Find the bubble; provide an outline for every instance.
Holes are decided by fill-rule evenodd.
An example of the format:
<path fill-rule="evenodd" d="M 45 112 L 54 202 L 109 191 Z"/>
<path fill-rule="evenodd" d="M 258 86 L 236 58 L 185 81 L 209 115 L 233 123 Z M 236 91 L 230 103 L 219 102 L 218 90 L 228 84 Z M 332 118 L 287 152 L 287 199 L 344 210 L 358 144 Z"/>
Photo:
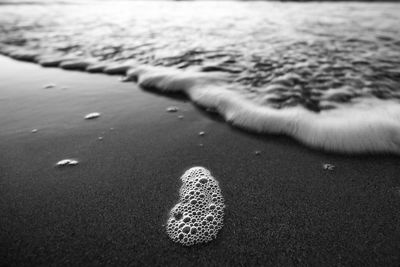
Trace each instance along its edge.
<path fill-rule="evenodd" d="M 182 228 L 183 233 L 189 233 L 190 229 L 190 226 L 186 226 Z"/>
<path fill-rule="evenodd" d="M 208 179 L 206 178 L 201 178 L 199 182 L 203 184 L 207 183 L 208 181 Z"/>
<path fill-rule="evenodd" d="M 177 220 L 180 220 L 182 217 L 183 216 L 181 212 L 176 213 L 174 214 L 174 218 Z"/>
<path fill-rule="evenodd" d="M 213 221 L 214 217 L 211 215 L 209 215 L 205 218 L 209 221 Z"/>

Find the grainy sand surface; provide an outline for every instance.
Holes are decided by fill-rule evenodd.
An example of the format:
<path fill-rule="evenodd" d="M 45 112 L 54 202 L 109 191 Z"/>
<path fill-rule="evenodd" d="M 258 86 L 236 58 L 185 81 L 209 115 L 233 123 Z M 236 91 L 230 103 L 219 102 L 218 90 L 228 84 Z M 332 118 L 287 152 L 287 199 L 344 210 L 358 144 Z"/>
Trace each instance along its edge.
<path fill-rule="evenodd" d="M 35 64 L 17 62 L 0 56 L 0 262 L 6 266 L 43 265 L 63 266 L 134 265 L 161 266 L 294 265 L 323 266 L 352 265 L 365 266 L 372 265 L 395 266 L 399 263 L 400 233 L 400 174 L 399 156 L 348 156 L 318 152 L 307 148 L 288 138 L 265 135 L 259 136 L 240 131 L 186 102 L 142 91 L 132 83 L 119 83 L 118 77 L 43 68 Z M 178 200 L 179 178 L 186 169 L 198 165 L 208 168 L 219 182 L 226 202 L 225 225 L 214 242 L 186 248 L 169 240 L 164 227 L 170 209 Z M 55 167 L 56 162 L 66 158 L 79 159 L 79 165 L 62 168 Z M 93 120 L 84 120 L 84 116 L 92 112 L 100 112 L 102 116 Z M 179 111 L 175 113 L 165 112 L 170 105 L 179 106 Z M 325 162 L 336 166 L 332 171 L 322 169 Z M 44 85 L 54 83 L 54 88 L 44 89 Z M 197 135 L 204 130 L 205 136 Z"/>

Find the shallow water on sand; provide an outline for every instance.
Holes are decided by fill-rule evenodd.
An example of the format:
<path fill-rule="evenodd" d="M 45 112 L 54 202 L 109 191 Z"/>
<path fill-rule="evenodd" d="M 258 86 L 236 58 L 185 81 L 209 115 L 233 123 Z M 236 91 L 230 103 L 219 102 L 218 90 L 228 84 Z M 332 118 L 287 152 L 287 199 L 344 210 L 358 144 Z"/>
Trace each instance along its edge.
<path fill-rule="evenodd" d="M 400 154 L 400 41 L 400 5 L 391 3 L 289 3 L 267 2 L 117 2 L 93 2 L 55 4 L 0 5 L 0 53 L 22 60 L 36 62 L 42 65 L 113 74 L 126 74 L 128 79 L 137 79 L 140 86 L 166 92 L 183 92 L 194 102 L 216 112 L 235 126 L 262 133 L 286 134 L 310 146 L 325 150 L 354 153 L 365 152 L 387 152 Z"/>
<path fill-rule="evenodd" d="M 339 3 L 214 2 L 138 2 L 101 3 L 38 4 L 34 5 L 0 5 L 0 51 L 16 58 L 40 62 L 44 65 L 60 65 L 65 68 L 83 69 L 87 68 L 92 71 L 103 71 L 105 66 L 116 63 L 163 65 L 182 69 L 197 68 L 203 71 L 222 71 L 231 74 L 231 89 L 241 93 L 244 97 L 260 104 L 278 108 L 300 105 L 316 112 L 334 108 L 337 103 L 346 103 L 357 97 L 370 96 L 382 99 L 400 99 L 400 27 L 400 4 Z"/>

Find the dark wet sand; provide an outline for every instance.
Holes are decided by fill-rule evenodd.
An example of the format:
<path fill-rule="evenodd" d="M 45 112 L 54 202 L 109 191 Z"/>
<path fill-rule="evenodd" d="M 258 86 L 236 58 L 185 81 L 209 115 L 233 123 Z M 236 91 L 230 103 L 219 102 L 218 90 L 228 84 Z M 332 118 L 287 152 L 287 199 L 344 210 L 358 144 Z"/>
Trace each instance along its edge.
<path fill-rule="evenodd" d="M 119 83 L 118 77 L 42 68 L 29 63 L 23 63 L 0 57 L 0 262 L 6 266 L 26 265 L 81 266 L 115 265 L 196 266 L 305 265 L 319 266 L 344 265 L 369 265 L 396 266 L 400 260 L 400 158 L 392 156 L 361 156 L 355 157 L 327 154 L 309 149 L 286 137 L 252 135 L 236 129 L 196 108 L 192 104 L 142 91 L 131 83 Z M 227 204 L 224 227 L 216 240 L 208 244 L 187 248 L 171 242 L 163 229 L 169 209 L 175 204 L 180 184 L 179 178 L 186 169 L 199 164 L 209 169 L 219 181 Z M 56 168 L 54 164 L 63 158 L 77 158 L 80 162 L 77 167 Z M 82 117 L 91 112 L 102 112 L 102 117 L 89 122 Z M 164 108 L 176 104 L 181 110 L 176 113 L 167 113 Z M 327 171 L 321 167 L 325 162 L 336 165 L 335 171 Z M 56 83 L 56 88 L 42 89 L 48 83 Z M 198 137 L 198 131 L 206 131 L 206 136 Z M 185 115 L 183 120 L 178 120 L 177 115 Z M 262 151 L 260 155 L 254 155 L 256 149 Z M 35 127 L 39 132 L 30 133 Z"/>

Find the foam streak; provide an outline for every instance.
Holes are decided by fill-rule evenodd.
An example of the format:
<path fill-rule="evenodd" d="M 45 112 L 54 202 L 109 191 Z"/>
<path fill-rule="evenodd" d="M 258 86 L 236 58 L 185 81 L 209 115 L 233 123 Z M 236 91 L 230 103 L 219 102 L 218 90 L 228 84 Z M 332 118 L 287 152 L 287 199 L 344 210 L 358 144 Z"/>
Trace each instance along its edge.
<path fill-rule="evenodd" d="M 259 106 L 250 101 L 245 99 L 227 88 L 227 74 L 215 73 L 201 73 L 189 71 L 182 71 L 158 67 L 150 67 L 146 66 L 136 68 L 128 71 L 128 76 L 137 78 L 139 85 L 145 88 L 150 88 L 165 92 L 183 92 L 196 104 L 215 110 L 228 121 L 238 127 L 261 133 L 284 134 L 292 137 L 309 146 L 329 151 L 353 153 L 376 152 L 384 152 L 400 154 L 400 105 L 396 102 L 367 98 L 361 98 L 355 103 L 344 105 L 337 109 L 315 113 L 300 107 L 287 108 L 278 110 L 265 106 Z"/>

